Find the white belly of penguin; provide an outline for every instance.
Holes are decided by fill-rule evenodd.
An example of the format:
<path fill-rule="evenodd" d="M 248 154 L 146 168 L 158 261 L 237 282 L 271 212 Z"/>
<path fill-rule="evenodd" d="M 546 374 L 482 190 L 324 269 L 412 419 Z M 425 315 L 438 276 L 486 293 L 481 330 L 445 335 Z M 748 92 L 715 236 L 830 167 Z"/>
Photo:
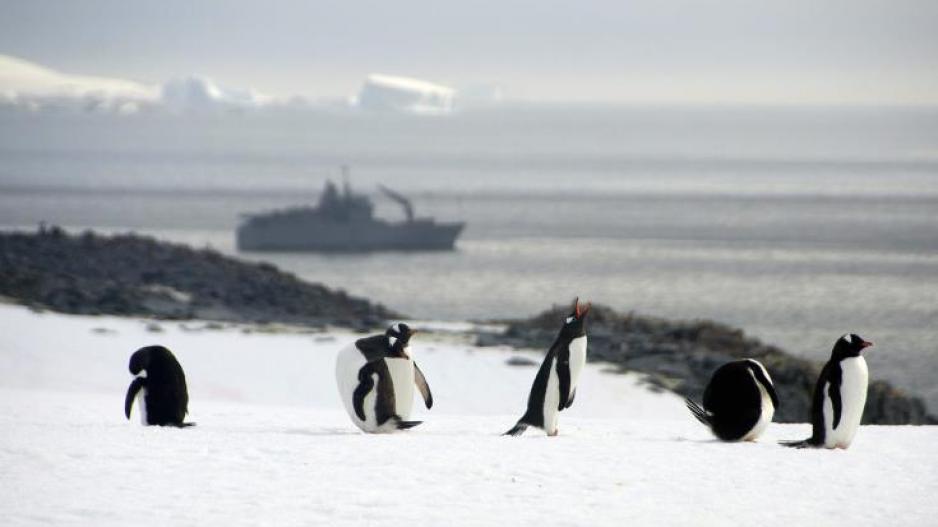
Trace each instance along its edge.
<path fill-rule="evenodd" d="M 390 358 L 385 359 L 393 382 L 395 398 L 395 413 L 403 419 L 408 419 L 412 411 L 415 392 L 415 373 L 413 360 L 401 358 Z"/>
<path fill-rule="evenodd" d="M 571 341 L 569 348 L 570 352 L 571 389 L 571 394 L 578 383 L 579 377 L 586 363 L 587 342 L 587 338 L 585 335 Z"/>
<path fill-rule="evenodd" d="M 141 388 L 137 394 L 136 399 L 136 404 L 137 412 L 140 417 L 140 421 L 142 425 L 148 425 L 147 416 L 146 402 L 146 398 L 147 388 Z"/>
<path fill-rule="evenodd" d="M 551 365 L 544 401 L 543 415 L 545 431 L 549 434 L 556 434 L 559 414 L 560 394 L 559 377 L 557 373 L 557 360 L 553 359 Z M 587 337 L 583 336 L 572 340 L 569 345 L 570 393 L 572 395 L 578 384 L 579 377 L 585 365 L 586 359 Z"/>
<path fill-rule="evenodd" d="M 742 439 L 744 441 L 753 441 L 760 436 L 771 422 L 774 415 L 774 406 L 766 388 L 760 383 L 750 371 L 753 380 L 759 391 L 761 399 L 761 407 L 759 420 L 753 427 Z"/>
<path fill-rule="evenodd" d="M 340 397 L 347 412 L 354 423 L 364 430 L 363 425 L 356 414 L 354 408 L 354 392 L 358 385 L 358 373 L 360 369 L 366 362 L 364 357 L 358 349 L 352 345 L 341 350 L 337 356 L 336 365 L 336 379 Z M 368 405 L 365 409 L 368 415 Z"/>
<path fill-rule="evenodd" d="M 367 362 L 357 348 L 351 346 L 339 352 L 336 367 L 337 384 L 344 407 L 354 424 L 365 432 L 389 432 L 397 429 L 391 422 L 383 423 L 381 427 L 377 424 L 376 413 L 378 382 L 378 374 L 372 374 L 373 387 L 363 400 L 363 408 L 366 419 L 361 421 L 354 410 L 354 393 L 359 384 L 358 372 Z M 395 414 L 406 420 L 412 411 L 415 387 L 414 380 L 414 368 L 412 359 L 394 358 L 383 359 L 388 368 L 395 395 Z"/>
<path fill-rule="evenodd" d="M 825 430 L 825 441 L 824 446 L 828 448 L 847 448 L 851 443 L 859 427 L 866 401 L 868 384 L 868 369 L 864 357 L 852 357 L 841 361 L 842 378 L 841 387 L 841 394 L 842 408 L 840 421 L 836 429 L 833 428 L 833 408 L 829 393 L 829 383 L 825 384 L 824 390 L 824 406 L 823 410 Z"/>

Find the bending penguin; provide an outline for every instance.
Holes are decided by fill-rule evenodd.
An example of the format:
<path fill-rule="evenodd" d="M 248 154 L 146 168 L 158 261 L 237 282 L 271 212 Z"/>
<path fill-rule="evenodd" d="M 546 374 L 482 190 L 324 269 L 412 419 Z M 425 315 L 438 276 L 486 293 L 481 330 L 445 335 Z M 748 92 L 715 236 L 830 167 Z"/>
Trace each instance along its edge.
<path fill-rule="evenodd" d="M 556 436 L 558 432 L 557 424 L 559 412 L 571 406 L 574 400 L 580 374 L 586 362 L 587 338 L 585 327 L 585 319 L 591 306 L 588 302 L 582 310 L 576 298 L 573 307 L 573 311 L 565 320 L 556 339 L 550 348 L 536 375 L 528 399 L 527 410 L 512 429 L 508 430 L 504 435 L 519 436 L 531 425 L 544 430 L 548 436 Z"/>
<path fill-rule="evenodd" d="M 771 421 L 779 403 L 772 380 L 763 365 L 754 359 L 745 359 L 725 364 L 715 371 L 705 390 L 702 407 L 690 399 L 685 399 L 686 406 L 698 420 L 709 428 L 717 438 L 726 441 L 753 441 L 761 435 Z"/>
<path fill-rule="evenodd" d="M 129 370 L 135 377 L 128 389 L 125 399 L 125 415 L 129 420 L 135 397 L 137 401 L 137 410 L 143 425 L 151 425 L 185 427 L 195 424 L 182 422 L 187 414 L 188 397 L 186 381 L 182 367 L 171 352 L 163 346 L 148 346 L 138 350 L 130 357 Z"/>
<path fill-rule="evenodd" d="M 804 440 L 780 442 L 786 446 L 800 448 L 848 448 L 860 424 L 867 396 L 868 382 L 868 367 L 860 352 L 873 344 L 854 334 L 844 334 L 834 345 L 830 359 L 823 368 L 816 384 L 812 401 L 812 436 Z"/>
<path fill-rule="evenodd" d="M 382 433 L 411 428 L 422 422 L 407 420 L 412 410 L 415 384 L 419 390 L 428 409 L 432 407 L 433 401 L 429 386 L 422 372 L 408 353 L 409 340 L 415 332 L 404 323 L 393 324 L 384 334 L 360 339 L 353 344 L 340 351 L 337 358 L 336 373 L 339 392 L 347 412 L 355 425 L 365 432 Z"/>

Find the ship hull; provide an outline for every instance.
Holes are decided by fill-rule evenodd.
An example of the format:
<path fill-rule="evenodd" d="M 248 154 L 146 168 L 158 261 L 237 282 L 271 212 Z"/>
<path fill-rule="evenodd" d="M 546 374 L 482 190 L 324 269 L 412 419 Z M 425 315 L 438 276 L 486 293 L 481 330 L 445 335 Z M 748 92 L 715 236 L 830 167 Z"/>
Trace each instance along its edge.
<path fill-rule="evenodd" d="M 403 223 L 369 222 L 341 222 L 318 219 L 314 221 L 264 223 L 258 222 L 247 222 L 239 227 L 237 233 L 237 246 L 240 251 L 305 252 L 346 252 L 454 250 L 455 241 L 464 227 L 464 223 L 437 223 L 426 219 Z"/>

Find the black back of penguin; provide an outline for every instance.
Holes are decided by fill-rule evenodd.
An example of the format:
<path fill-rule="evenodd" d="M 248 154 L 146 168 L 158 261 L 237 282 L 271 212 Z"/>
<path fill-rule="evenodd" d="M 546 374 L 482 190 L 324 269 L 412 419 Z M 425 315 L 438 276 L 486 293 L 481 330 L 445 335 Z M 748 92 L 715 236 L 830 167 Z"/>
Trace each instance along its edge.
<path fill-rule="evenodd" d="M 706 424 L 719 439 L 729 441 L 742 439 L 756 426 L 762 416 L 762 395 L 760 384 L 771 398 L 774 408 L 778 407 L 778 399 L 771 381 L 767 378 L 759 364 L 749 358 L 724 364 L 714 372 L 704 392 L 702 409 L 688 399 L 687 404 L 697 419 Z"/>
<path fill-rule="evenodd" d="M 183 422 L 188 411 L 188 395 L 185 375 L 181 366 L 173 354 L 163 346 L 155 345 L 139 349 L 130 357 L 129 370 L 132 375 L 139 375 L 145 371 L 145 377 L 139 377 L 130 385 L 125 402 L 125 412 L 129 419 L 129 410 L 137 390 L 144 389 L 146 394 L 145 398 L 147 423 L 151 425 L 185 426 L 188 424 Z"/>
<path fill-rule="evenodd" d="M 715 372 L 705 391 L 703 400 L 705 409 L 713 415 L 713 431 L 720 439 L 739 439 L 755 426 L 761 416 L 762 398 L 757 382 L 761 382 L 773 399 L 773 403 L 777 406 L 777 397 L 770 382 L 761 379 L 761 369 L 749 360 L 741 360 L 726 364 Z"/>

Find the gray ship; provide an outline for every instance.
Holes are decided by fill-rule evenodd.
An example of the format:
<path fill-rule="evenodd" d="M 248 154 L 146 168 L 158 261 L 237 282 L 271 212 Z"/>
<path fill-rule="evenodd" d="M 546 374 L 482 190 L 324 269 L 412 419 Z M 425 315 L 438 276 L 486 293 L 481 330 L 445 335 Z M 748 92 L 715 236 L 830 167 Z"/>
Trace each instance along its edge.
<path fill-rule="evenodd" d="M 453 250 L 456 239 L 464 227 L 464 222 L 438 223 L 432 218 L 415 218 L 413 206 L 408 198 L 381 185 L 382 192 L 402 206 L 407 219 L 402 222 L 389 222 L 373 217 L 373 205 L 367 196 L 353 193 L 346 181 L 342 193 L 328 180 L 317 207 L 298 207 L 258 214 L 248 214 L 237 230 L 237 246 L 240 251 L 307 251 L 330 252 Z"/>

